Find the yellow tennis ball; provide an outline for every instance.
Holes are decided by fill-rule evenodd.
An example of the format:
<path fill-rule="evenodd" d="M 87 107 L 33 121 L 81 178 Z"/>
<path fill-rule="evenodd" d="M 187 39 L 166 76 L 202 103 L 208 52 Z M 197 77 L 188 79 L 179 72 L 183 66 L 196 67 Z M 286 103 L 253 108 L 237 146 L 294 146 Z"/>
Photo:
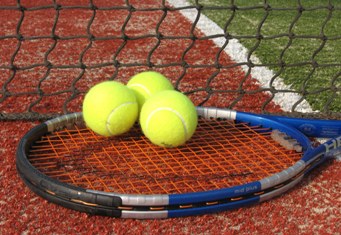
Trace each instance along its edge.
<path fill-rule="evenodd" d="M 163 75 L 157 72 L 153 71 L 146 71 L 137 74 L 130 79 L 127 84 L 128 87 L 133 90 L 137 99 L 139 105 L 139 109 L 140 111 L 142 107 L 146 100 L 150 98 L 150 97 L 158 92 L 165 90 L 174 90 L 174 88 L 171 82 Z"/>
<path fill-rule="evenodd" d="M 112 81 L 106 81 L 93 86 L 85 96 L 83 103 L 83 117 L 87 126 L 95 132 L 104 136 L 109 136 L 118 135 L 127 132 L 135 123 L 138 117 L 138 105 L 134 93 L 124 85 L 118 82 Z"/>
<path fill-rule="evenodd" d="M 143 106 L 140 115 L 140 124 L 143 132 L 148 139 L 154 144 L 165 147 L 176 147 L 185 144 L 186 141 L 190 139 L 196 130 L 198 119 L 196 109 L 194 105 L 188 97 L 178 91 L 172 90 L 165 90 L 167 91 L 162 91 L 156 94 L 147 100 Z"/>

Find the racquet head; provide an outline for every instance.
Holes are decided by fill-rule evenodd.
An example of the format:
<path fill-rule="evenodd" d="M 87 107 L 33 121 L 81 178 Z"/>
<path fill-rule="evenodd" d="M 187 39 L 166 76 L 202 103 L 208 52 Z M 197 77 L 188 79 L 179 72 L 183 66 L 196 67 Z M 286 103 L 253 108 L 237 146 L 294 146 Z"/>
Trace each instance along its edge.
<path fill-rule="evenodd" d="M 198 107 L 199 123 L 196 133 L 186 145 L 176 148 L 168 149 L 152 145 L 143 135 L 137 123 L 129 133 L 116 137 L 106 138 L 97 135 L 84 126 L 81 113 L 68 114 L 41 124 L 31 130 L 22 138 L 17 151 L 17 169 L 24 182 L 33 191 L 48 200 L 76 210 L 119 217 L 150 218 L 162 218 L 198 214 L 229 209 L 267 200 L 284 192 L 295 185 L 308 172 L 328 158 L 326 153 L 340 148 L 341 137 L 337 137 L 340 133 L 340 121 L 322 121 L 317 123 L 313 120 L 279 119 L 275 117 L 236 112 L 222 109 Z M 299 127 L 305 126 L 304 131 L 309 127 L 331 129 L 336 137 L 321 145 L 315 146 L 307 136 L 301 132 Z"/>

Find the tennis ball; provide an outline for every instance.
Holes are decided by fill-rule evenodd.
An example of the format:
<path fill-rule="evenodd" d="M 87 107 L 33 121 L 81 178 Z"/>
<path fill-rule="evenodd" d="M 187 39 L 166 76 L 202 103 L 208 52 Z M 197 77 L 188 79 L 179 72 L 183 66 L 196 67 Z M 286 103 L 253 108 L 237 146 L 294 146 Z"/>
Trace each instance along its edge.
<path fill-rule="evenodd" d="M 128 87 L 133 90 L 137 99 L 137 101 L 139 105 L 139 109 L 140 111 L 142 107 L 146 100 L 150 98 L 151 96 L 160 91 L 167 90 L 173 90 L 174 88 L 170 81 L 164 76 L 161 74 L 157 72 L 153 71 L 146 71 L 137 74 L 130 79 L 127 84 L 127 88 Z"/>
<path fill-rule="evenodd" d="M 170 148 L 182 145 L 193 136 L 196 129 L 198 120 L 196 109 L 194 105 L 188 97 L 178 91 L 172 90 L 167 90 L 159 92 L 147 100 L 141 109 L 140 118 L 140 124 L 143 132 L 148 139 L 153 143 L 159 146 Z"/>
<path fill-rule="evenodd" d="M 105 136 L 110 136 L 119 135 L 128 131 L 135 123 L 138 117 L 138 105 L 134 93 L 124 85 L 118 82 L 112 81 L 107 81 L 98 84 L 92 87 L 85 96 L 83 103 L 83 117 L 85 122 L 88 127 L 98 134 Z"/>

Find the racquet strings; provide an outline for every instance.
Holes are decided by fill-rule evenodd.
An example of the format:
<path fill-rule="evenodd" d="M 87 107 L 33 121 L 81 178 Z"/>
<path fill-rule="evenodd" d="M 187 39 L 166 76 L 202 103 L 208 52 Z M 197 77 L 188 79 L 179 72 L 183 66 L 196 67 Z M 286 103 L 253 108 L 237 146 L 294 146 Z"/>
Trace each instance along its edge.
<path fill-rule="evenodd" d="M 225 188 L 260 180 L 283 170 L 291 166 L 301 158 L 301 154 L 294 151 L 287 150 L 271 138 L 271 130 L 257 126 L 249 126 L 244 123 L 236 123 L 232 121 L 212 119 L 199 119 L 198 127 L 194 135 L 185 146 L 176 148 L 164 148 L 153 145 L 143 134 L 137 124 L 127 133 L 117 137 L 102 137 L 84 127 L 75 125 L 73 128 L 57 131 L 43 137 L 32 145 L 27 158 L 33 166 L 45 175 L 65 183 L 92 190 L 129 194 L 177 194 L 204 191 Z"/>

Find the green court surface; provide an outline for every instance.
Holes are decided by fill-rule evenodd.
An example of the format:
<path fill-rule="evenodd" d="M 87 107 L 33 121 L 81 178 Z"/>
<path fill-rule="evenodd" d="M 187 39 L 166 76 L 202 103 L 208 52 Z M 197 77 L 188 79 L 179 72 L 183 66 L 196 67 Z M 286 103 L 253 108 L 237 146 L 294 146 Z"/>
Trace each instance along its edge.
<path fill-rule="evenodd" d="M 341 1 L 308 0 L 302 1 L 289 1 L 275 0 L 271 1 L 247 0 L 230 1 L 226 0 L 203 0 L 190 3 L 203 5 L 202 12 L 234 38 L 238 39 L 251 53 L 260 59 L 262 66 L 266 66 L 271 69 L 283 79 L 286 85 L 290 86 L 306 98 L 314 110 L 323 110 L 326 105 L 332 112 L 341 112 Z M 234 5 L 237 10 L 232 10 Z"/>

